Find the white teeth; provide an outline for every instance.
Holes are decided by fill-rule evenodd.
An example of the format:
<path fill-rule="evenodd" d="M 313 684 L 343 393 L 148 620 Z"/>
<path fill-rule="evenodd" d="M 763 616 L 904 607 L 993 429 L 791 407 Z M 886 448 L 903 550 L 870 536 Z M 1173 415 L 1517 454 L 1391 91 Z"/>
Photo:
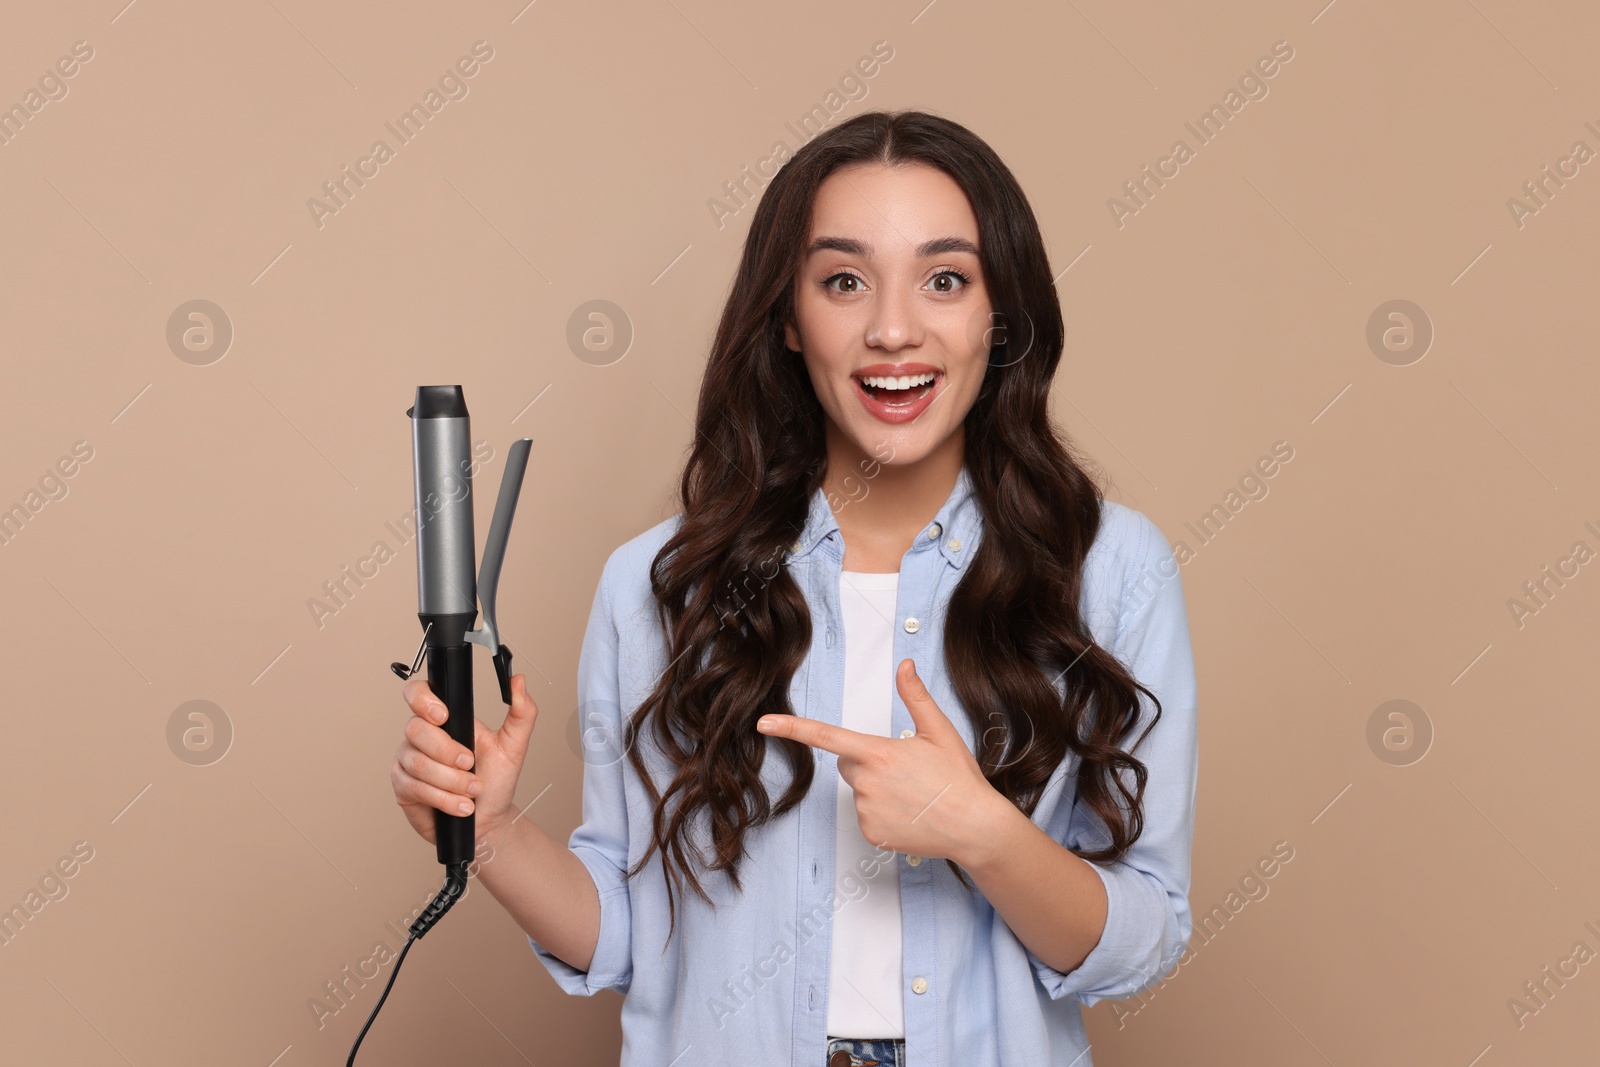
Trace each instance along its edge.
<path fill-rule="evenodd" d="M 925 373 L 920 375 L 896 377 L 864 377 L 860 379 L 864 384 L 880 388 L 894 390 L 903 390 L 932 383 L 936 377 L 936 373 Z"/>

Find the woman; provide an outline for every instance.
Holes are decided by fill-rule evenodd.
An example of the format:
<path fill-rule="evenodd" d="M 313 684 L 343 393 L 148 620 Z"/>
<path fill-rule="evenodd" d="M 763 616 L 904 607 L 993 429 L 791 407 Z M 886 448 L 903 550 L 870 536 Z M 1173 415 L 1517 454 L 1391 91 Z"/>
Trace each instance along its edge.
<path fill-rule="evenodd" d="M 394 792 L 414 827 L 432 841 L 432 810 L 476 811 L 479 838 L 494 850 L 479 879 L 516 920 L 562 990 L 585 996 L 607 987 L 624 993 L 622 1065 L 788 1064 L 800 1067 L 1092 1064 L 1078 1006 L 1134 995 L 1176 965 L 1192 931 L 1187 897 L 1197 762 L 1195 679 L 1182 588 L 1167 540 L 1146 516 L 1103 498 L 1048 417 L 1049 393 L 1064 341 L 1060 308 L 1036 221 L 1016 179 L 988 146 L 963 127 L 930 114 L 869 112 L 821 133 L 785 163 L 762 194 L 708 361 L 678 514 L 624 544 L 606 560 L 580 656 L 578 686 L 584 733 L 583 821 L 564 847 L 516 810 L 512 794 L 538 711 L 519 675 L 503 727 L 477 730 L 476 761 L 442 731 L 443 711 L 419 678 L 406 684 L 413 716 L 393 767 Z"/>

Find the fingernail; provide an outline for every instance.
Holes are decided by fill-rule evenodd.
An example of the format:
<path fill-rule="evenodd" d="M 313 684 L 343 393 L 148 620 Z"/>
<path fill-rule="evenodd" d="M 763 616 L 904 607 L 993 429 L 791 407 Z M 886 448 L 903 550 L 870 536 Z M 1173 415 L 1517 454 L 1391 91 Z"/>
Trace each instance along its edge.
<path fill-rule="evenodd" d="M 776 720 L 769 716 L 764 716 L 757 720 L 756 728 L 761 732 L 770 732 L 776 726 Z"/>
<path fill-rule="evenodd" d="M 481 784 L 477 781 L 473 781 L 469 783 L 467 791 L 469 795 L 476 796 L 481 792 Z"/>
<path fill-rule="evenodd" d="M 432 718 L 437 722 L 442 722 L 446 719 L 447 712 L 444 706 L 438 703 L 433 703 L 429 705 Z"/>
<path fill-rule="evenodd" d="M 459 810 L 462 815 L 471 814 L 473 809 L 472 803 L 468 801 L 462 801 L 459 806 Z"/>
<path fill-rule="evenodd" d="M 456 763 L 463 769 L 470 769 L 473 762 L 473 756 L 469 753 L 464 752 L 457 756 Z"/>

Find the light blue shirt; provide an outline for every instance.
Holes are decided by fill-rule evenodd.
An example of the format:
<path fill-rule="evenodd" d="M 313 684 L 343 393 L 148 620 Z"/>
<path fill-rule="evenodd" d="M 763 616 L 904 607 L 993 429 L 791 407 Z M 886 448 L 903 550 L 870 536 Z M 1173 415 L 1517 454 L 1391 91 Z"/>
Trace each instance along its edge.
<path fill-rule="evenodd" d="M 647 575 L 652 558 L 683 518 L 680 512 L 613 551 L 603 569 L 580 654 L 578 688 L 584 753 L 583 818 L 568 844 L 593 875 L 602 908 L 598 941 L 588 972 L 578 971 L 529 938 L 534 952 L 566 993 L 587 996 L 608 988 L 623 993 L 621 1067 L 753 1064 L 822 1067 L 825 1056 L 831 917 L 852 899 L 837 892 L 834 859 L 837 756 L 815 748 L 816 774 L 802 805 L 747 835 L 740 894 L 721 871 L 700 874 L 715 911 L 690 891 L 677 893 L 677 930 L 664 947 L 668 918 L 660 851 L 631 883 L 622 874 L 645 850 L 653 809 L 621 745 L 622 725 L 650 692 L 669 661 Z M 1162 717 L 1134 754 L 1148 766 L 1144 833 L 1120 862 L 1093 866 L 1105 885 L 1109 910 L 1101 939 L 1080 966 L 1066 974 L 1043 963 L 1021 943 L 980 892 L 964 889 L 943 860 L 897 855 L 903 931 L 903 1012 L 908 1067 L 1092 1067 L 1080 1005 L 1131 997 L 1175 967 L 1191 936 L 1190 857 L 1198 760 L 1196 682 L 1178 563 L 1160 529 L 1139 511 L 1106 500 L 1097 537 L 1085 562 L 1081 611 L 1095 638 L 1162 700 Z M 982 518 L 965 468 L 944 505 L 902 558 L 897 596 L 894 662 L 910 657 L 940 707 L 973 748 L 972 726 L 945 669 L 942 653 L 946 605 L 983 536 Z M 844 546 L 833 510 L 819 488 L 803 530 L 782 561 L 808 601 L 813 641 L 788 690 L 794 712 L 839 725 L 845 647 L 837 598 Z M 1059 843 L 1093 849 L 1109 842 L 1097 818 L 1076 804 L 1076 756 L 1069 753 L 1051 778 L 1031 819 Z M 771 749 L 760 774 L 774 801 L 789 782 L 788 762 Z M 641 739 L 658 789 L 670 781 L 670 768 L 654 746 Z M 893 737 L 914 726 L 891 678 Z M 1154 709 L 1140 693 L 1141 719 L 1124 746 L 1143 731 Z M 752 573 L 748 589 L 758 596 L 762 576 Z"/>

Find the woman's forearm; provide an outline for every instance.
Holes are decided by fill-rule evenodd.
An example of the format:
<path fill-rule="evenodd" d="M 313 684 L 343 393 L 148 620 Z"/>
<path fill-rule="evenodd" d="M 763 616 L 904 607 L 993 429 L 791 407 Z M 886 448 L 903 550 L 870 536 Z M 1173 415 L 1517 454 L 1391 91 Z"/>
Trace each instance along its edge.
<path fill-rule="evenodd" d="M 478 880 L 533 940 L 576 969 L 587 972 L 598 941 L 600 918 L 598 892 L 588 869 L 575 854 L 528 818 L 521 818 L 484 837 L 493 850 L 489 859 L 479 864 Z"/>
<path fill-rule="evenodd" d="M 1099 942 L 1109 913 L 1104 883 L 1089 863 L 1053 839 L 1008 801 L 995 804 L 983 854 L 966 857 L 962 866 L 1022 944 L 1047 965 L 1066 974 L 1080 965 Z"/>

